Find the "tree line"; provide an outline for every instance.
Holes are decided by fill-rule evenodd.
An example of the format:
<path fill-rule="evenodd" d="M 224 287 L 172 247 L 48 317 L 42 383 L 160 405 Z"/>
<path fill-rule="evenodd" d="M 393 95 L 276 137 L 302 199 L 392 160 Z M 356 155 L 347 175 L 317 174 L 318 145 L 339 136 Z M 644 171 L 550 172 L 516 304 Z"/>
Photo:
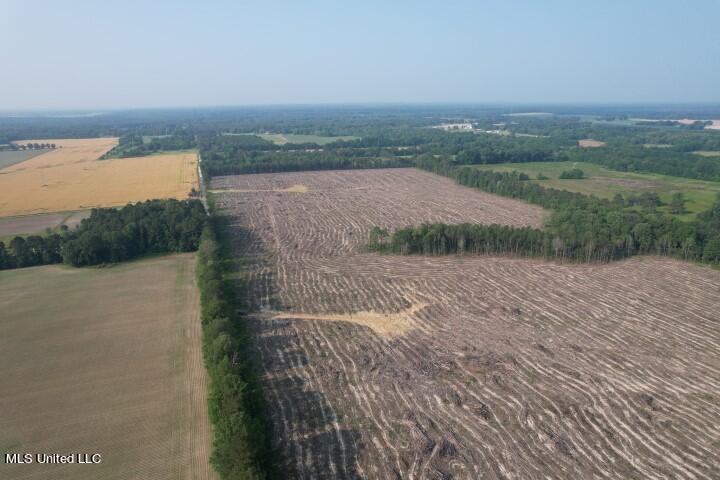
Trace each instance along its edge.
<path fill-rule="evenodd" d="M 243 150 L 225 151 L 215 148 L 202 151 L 202 165 L 205 175 L 209 177 L 223 175 L 254 173 L 266 173 L 317 170 L 412 167 L 414 162 L 411 158 L 397 157 L 382 157 L 359 155 L 352 151 L 327 150 L 299 151 L 247 151 Z"/>
<path fill-rule="evenodd" d="M 152 200 L 135 204 L 131 204 L 119 209 L 93 209 L 90 216 L 82 221 L 76 230 L 71 231 L 66 228 L 59 234 L 55 233 L 45 236 L 14 237 L 7 246 L 0 241 L 0 270 L 58 263 L 65 263 L 76 267 L 121 262 L 149 254 L 196 251 L 198 247 L 202 230 L 206 220 L 202 203 L 197 200 Z"/>
<path fill-rule="evenodd" d="M 374 229 L 369 238 L 369 248 L 400 253 L 439 254 L 473 252 L 535 256 L 583 262 L 608 261 L 646 253 L 666 255 L 693 261 L 720 264 L 720 197 L 711 209 L 698 215 L 697 221 L 684 222 L 650 208 L 639 208 L 635 205 L 628 206 L 622 199 L 608 200 L 540 186 L 524 180 L 518 172 L 501 172 L 484 171 L 464 166 L 458 167 L 445 160 L 425 156 L 417 164 L 422 168 L 451 177 L 459 184 L 541 205 L 553 211 L 543 229 L 519 228 L 495 225 L 425 225 L 397 230 L 391 234 L 380 229 Z"/>
<path fill-rule="evenodd" d="M 691 153 L 682 152 L 669 148 L 648 148 L 641 146 L 625 145 L 623 146 L 608 146 L 600 148 L 578 148 L 567 152 L 566 160 L 594 163 L 614 170 L 634 172 L 647 172 L 703 180 L 720 181 L 720 157 L 706 157 Z"/>
<path fill-rule="evenodd" d="M 197 276 L 201 302 L 201 316 L 203 335 L 203 354 L 209 377 L 208 409 L 213 427 L 213 446 L 210 461 L 223 480 L 277 478 L 275 467 L 277 454 L 271 446 L 266 409 L 259 383 L 248 353 L 248 333 L 241 313 L 241 291 L 247 286 L 233 283 L 226 271 L 233 259 L 223 242 L 223 231 L 220 218 L 211 218 L 203 231 L 198 255 Z"/>
<path fill-rule="evenodd" d="M 28 143 L 19 144 L 15 143 L 8 143 L 10 144 L 0 146 L 0 150 L 13 151 L 33 150 L 48 149 L 56 149 L 57 145 L 54 143 L 43 143 L 32 142 Z"/>
<path fill-rule="evenodd" d="M 174 151 L 191 149 L 196 147 L 195 136 L 187 132 L 180 132 L 175 134 L 170 135 L 150 136 L 149 141 L 146 142 L 144 136 L 139 134 L 130 134 L 119 137 L 117 146 L 104 155 L 102 159 L 113 158 L 123 158 L 145 156 L 165 151 Z"/>

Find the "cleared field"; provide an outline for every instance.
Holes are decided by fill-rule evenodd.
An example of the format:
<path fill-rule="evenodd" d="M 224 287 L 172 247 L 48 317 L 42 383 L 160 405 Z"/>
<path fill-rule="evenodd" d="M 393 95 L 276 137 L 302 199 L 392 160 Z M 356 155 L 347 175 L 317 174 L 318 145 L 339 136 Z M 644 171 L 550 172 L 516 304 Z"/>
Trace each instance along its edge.
<path fill-rule="evenodd" d="M 48 150 L 25 150 L 23 151 L 0 151 L 0 170 L 18 163 L 20 163 L 34 157 L 42 154 L 48 152 Z"/>
<path fill-rule="evenodd" d="M 529 206 L 452 185 L 447 179 L 411 170 L 389 170 L 233 176 L 214 179 L 213 188 L 232 190 L 218 196 L 218 204 L 229 217 L 237 239 L 237 254 L 248 266 L 256 350 L 274 419 L 275 436 L 293 478 L 519 478 L 716 478 L 720 455 L 720 386 L 720 272 L 667 259 L 647 258 L 596 266 L 561 265 L 531 260 L 490 257 L 399 257 L 361 253 L 367 231 L 374 225 L 397 226 L 424 221 L 473 221 L 538 224 L 543 214 Z M 306 193 L 282 191 L 293 185 L 307 185 Z"/>
<path fill-rule="evenodd" d="M 692 153 L 706 157 L 720 157 L 720 151 L 696 151 Z"/>
<path fill-rule="evenodd" d="M 197 155 L 193 152 L 177 153 L 144 157 L 103 160 L 97 159 L 115 146 L 118 139 L 110 138 L 99 139 L 43 140 L 37 141 L 55 143 L 62 147 L 0 171 L 0 217 L 88 209 L 96 207 L 113 207 L 154 198 L 187 198 L 189 192 L 198 186 L 197 171 Z"/>
<path fill-rule="evenodd" d="M 583 139 L 578 141 L 578 143 L 579 147 L 584 148 L 596 148 L 605 146 L 606 144 L 605 142 L 591 139 Z"/>
<path fill-rule="evenodd" d="M 664 203 L 669 203 L 674 192 L 682 192 L 685 196 L 687 213 L 678 217 L 687 219 L 693 218 L 696 213 L 710 209 L 720 190 L 720 183 L 655 174 L 624 172 L 607 169 L 597 165 L 583 162 L 532 162 L 530 163 L 514 163 L 476 166 L 480 169 L 507 172 L 515 170 L 526 173 L 530 176 L 532 182 L 548 187 L 594 195 L 601 198 L 611 198 L 618 193 L 625 195 L 635 195 L 645 192 L 653 192 L 658 194 Z M 576 180 L 559 178 L 560 172 L 576 167 L 582 170 L 587 178 Z M 546 180 L 536 180 L 539 172 L 550 178 Z M 660 207 L 659 210 L 669 212 L 668 207 Z"/>
<path fill-rule="evenodd" d="M 333 142 L 341 140 L 348 141 L 360 139 L 359 137 L 351 136 L 323 136 L 313 135 L 291 134 L 255 134 L 264 139 L 279 145 L 283 145 L 289 143 L 301 144 L 304 143 L 314 143 L 321 146 Z"/>
<path fill-rule="evenodd" d="M 0 329 L 0 383 L 0 453 L 81 453 L 101 453 L 102 463 L 95 465 L 8 465 L 0 462 L 0 479 L 52 478 L 57 479 L 214 479 L 208 462 L 211 438 L 206 399 L 206 379 L 201 353 L 198 291 L 195 286 L 195 256 L 187 254 L 144 260 L 106 269 L 72 269 L 54 266 L 0 272 Z"/>
<path fill-rule="evenodd" d="M 90 211 L 86 210 L 85 211 L 67 212 L 0 218 L 0 240 L 7 237 L 15 235 L 21 235 L 40 234 L 44 233 L 46 229 L 57 230 L 61 225 L 66 225 L 70 228 L 76 227 L 82 220 L 90 215 Z"/>

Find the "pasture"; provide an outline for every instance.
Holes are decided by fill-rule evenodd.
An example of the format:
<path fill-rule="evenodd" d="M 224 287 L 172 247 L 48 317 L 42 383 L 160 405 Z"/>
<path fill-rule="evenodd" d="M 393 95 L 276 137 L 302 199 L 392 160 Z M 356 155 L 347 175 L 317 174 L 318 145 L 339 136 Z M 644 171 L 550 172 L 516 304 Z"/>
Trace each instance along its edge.
<path fill-rule="evenodd" d="M 52 140 L 42 141 L 55 143 L 61 147 L 0 171 L 0 191 L 4 192 L 0 200 L 0 217 L 82 210 L 98 207 L 114 207 L 155 198 L 187 198 L 191 190 L 198 187 L 197 170 L 197 155 L 193 152 L 174 153 L 144 157 L 103 160 L 98 159 L 117 144 L 117 138 L 99 138 L 95 139 Z"/>
<path fill-rule="evenodd" d="M 682 192 L 686 201 L 686 213 L 678 217 L 686 219 L 692 218 L 697 213 L 709 209 L 720 192 L 720 183 L 657 174 L 625 172 L 611 170 L 594 164 L 582 162 L 532 162 L 530 163 L 517 163 L 482 165 L 473 168 L 503 172 L 519 171 L 528 174 L 532 182 L 547 187 L 577 192 L 598 197 L 611 199 L 615 194 L 636 195 L 645 192 L 653 192 L 658 194 L 664 203 L 669 204 L 673 193 Z M 558 179 L 561 172 L 577 167 L 582 170 L 587 178 L 579 179 Z M 536 180 L 539 173 L 549 178 L 545 180 Z M 664 206 L 658 209 L 669 213 L 668 207 Z"/>
<path fill-rule="evenodd" d="M 56 479 L 215 479 L 208 462 L 211 438 L 206 399 L 206 374 L 202 362 L 198 294 L 195 284 L 195 255 L 185 254 L 148 259 L 103 269 L 71 269 L 59 265 L 0 272 L 0 329 L 0 383 L 0 453 L 44 452 L 49 453 L 101 453 L 102 463 L 95 465 L 0 465 L 1 479 L 51 478 Z"/>
<path fill-rule="evenodd" d="M 668 259 L 649 257 L 603 265 L 565 265 L 525 259 L 472 256 L 420 257 L 369 254 L 362 249 L 373 226 L 392 228 L 424 222 L 472 222 L 538 226 L 545 213 L 537 207 L 458 186 L 448 179 L 412 169 L 391 170 L 310 172 L 217 177 L 212 183 L 219 209 L 229 218 L 237 257 L 248 267 L 242 274 L 249 286 L 254 348 L 272 415 L 275 441 L 294 478 L 712 478 L 720 458 L 717 442 L 720 427 L 707 419 L 720 417 L 720 331 L 717 324 L 720 272 Z M 304 185 L 303 193 L 289 187 Z"/>

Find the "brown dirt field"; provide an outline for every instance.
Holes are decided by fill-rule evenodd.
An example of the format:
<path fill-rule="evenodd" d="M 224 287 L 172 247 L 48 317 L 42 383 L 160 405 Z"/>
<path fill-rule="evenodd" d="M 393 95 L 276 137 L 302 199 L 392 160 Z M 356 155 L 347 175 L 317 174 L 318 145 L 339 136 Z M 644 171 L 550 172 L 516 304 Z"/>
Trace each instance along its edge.
<path fill-rule="evenodd" d="M 0 237 L 21 234 L 29 234 L 42 233 L 48 228 L 53 229 L 65 224 L 70 228 L 74 228 L 80 223 L 82 219 L 89 216 L 90 212 L 89 210 L 74 212 L 64 212 L 0 218 Z"/>
<path fill-rule="evenodd" d="M 672 260 L 648 257 L 604 265 L 562 265 L 534 260 L 476 256 L 406 257 L 361 253 L 360 247 L 371 225 L 394 227 L 424 221 L 486 221 L 539 224 L 543 212 L 526 205 L 456 186 L 446 179 L 413 170 L 372 171 L 229 176 L 214 180 L 213 188 L 271 189 L 296 184 L 308 185 L 311 191 L 302 195 L 273 192 L 221 194 L 217 203 L 230 218 L 236 237 L 237 256 L 251 261 L 249 302 L 257 309 L 250 321 L 255 332 L 254 345 L 272 412 L 276 440 L 292 478 L 524 479 L 569 478 L 717 478 L 720 454 L 720 352 L 720 272 Z M 402 316 L 401 330 L 383 336 L 368 322 L 356 321 L 357 311 Z"/>
<path fill-rule="evenodd" d="M 596 148 L 605 146 L 606 142 L 589 139 L 582 139 L 584 140 L 579 140 L 578 145 L 582 148 Z"/>
<path fill-rule="evenodd" d="M 139 261 L 104 269 L 75 269 L 51 266 L 0 272 L 0 330 L 0 385 L 0 454 L 0 479 L 210 479 L 216 477 L 209 464 L 211 434 L 206 401 L 206 377 L 201 352 L 198 290 L 195 286 L 195 255 L 185 254 Z M 97 465 L 6 465 L 4 453 L 101 453 L 103 462 Z"/>
<path fill-rule="evenodd" d="M 56 140 L 37 140 L 43 142 L 55 143 L 62 147 L 0 171 L 0 191 L 4 192 L 0 200 L 0 217 L 88 209 L 96 207 L 114 207 L 155 198 L 187 198 L 189 192 L 198 186 L 197 171 L 197 155 L 193 153 L 179 153 L 120 159 L 97 160 L 118 142 L 115 138 Z"/>

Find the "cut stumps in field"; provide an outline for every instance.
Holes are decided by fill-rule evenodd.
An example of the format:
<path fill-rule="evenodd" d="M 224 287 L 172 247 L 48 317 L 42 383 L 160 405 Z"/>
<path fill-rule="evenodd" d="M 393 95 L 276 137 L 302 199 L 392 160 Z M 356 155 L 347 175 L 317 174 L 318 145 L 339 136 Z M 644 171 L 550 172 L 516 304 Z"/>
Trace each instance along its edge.
<path fill-rule="evenodd" d="M 394 228 L 426 222 L 540 225 L 545 212 L 537 207 L 457 186 L 447 179 L 412 169 L 231 176 L 213 179 L 213 189 L 225 189 L 216 202 L 232 225 L 237 256 L 247 262 L 248 302 L 258 312 L 250 316 L 254 347 L 272 414 L 276 441 L 294 478 L 715 478 L 720 458 L 720 422 L 720 327 L 716 318 L 720 303 L 720 272 L 664 258 L 640 258 L 604 265 L 561 265 L 535 260 L 473 256 L 420 257 L 367 254 L 361 250 L 372 227 Z M 310 191 L 300 196 L 271 191 L 297 184 L 307 185 Z M 365 316 L 388 315 L 389 335 Z"/>

